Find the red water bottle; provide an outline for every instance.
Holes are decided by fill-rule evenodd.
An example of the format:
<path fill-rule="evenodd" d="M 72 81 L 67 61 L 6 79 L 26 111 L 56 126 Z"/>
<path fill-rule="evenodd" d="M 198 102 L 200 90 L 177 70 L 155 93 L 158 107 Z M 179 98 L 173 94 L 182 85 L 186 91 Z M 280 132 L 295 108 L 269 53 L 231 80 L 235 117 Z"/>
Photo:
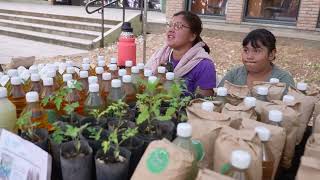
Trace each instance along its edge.
<path fill-rule="evenodd" d="M 118 60 L 117 65 L 121 68 L 125 68 L 125 61 L 130 60 L 134 63 L 132 64 L 135 65 L 136 63 L 136 49 L 135 36 L 134 36 L 132 27 L 130 22 L 124 22 L 122 26 L 122 31 L 119 38 L 118 47 Z"/>

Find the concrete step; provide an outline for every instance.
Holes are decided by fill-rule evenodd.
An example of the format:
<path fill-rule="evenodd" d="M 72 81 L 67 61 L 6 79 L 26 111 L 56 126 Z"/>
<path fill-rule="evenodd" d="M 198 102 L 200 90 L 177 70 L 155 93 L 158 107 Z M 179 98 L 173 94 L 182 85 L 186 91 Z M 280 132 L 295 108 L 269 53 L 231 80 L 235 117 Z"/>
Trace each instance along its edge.
<path fill-rule="evenodd" d="M 2 13 L 0 13 L 0 19 L 2 19 L 14 21 L 25 22 L 37 24 L 41 24 L 46 25 L 63 27 L 68 28 L 78 29 L 91 31 L 95 31 L 100 32 L 101 30 L 101 24 L 85 22 L 74 21 L 70 20 L 65 20 L 48 18 L 36 17 L 31 16 L 17 15 Z M 114 25 L 110 25 L 106 24 L 105 27 L 110 29 L 114 27 Z"/>
<path fill-rule="evenodd" d="M 17 37 L 17 38 L 28 39 L 42 42 L 60 45 L 81 49 L 85 49 L 87 50 L 92 49 L 92 42 L 91 40 L 87 40 L 76 38 L 50 34 L 39 32 L 32 31 L 28 30 L 17 29 L 8 27 L 1 27 L 0 25 L 0 34 Z"/>
<path fill-rule="evenodd" d="M 83 39 L 92 40 L 96 38 L 101 34 L 100 32 L 92 31 L 81 30 L 54 26 L 47 25 L 37 24 L 22 22 L 8 20 L 0 19 L 0 26 L 13 28 L 27 30 L 45 33 L 58 35 L 62 36 L 78 38 Z M 106 31 L 108 30 L 107 28 Z"/>
<path fill-rule="evenodd" d="M 57 19 L 73 21 L 86 22 L 100 24 L 102 19 L 85 17 L 73 16 L 61 15 L 57 14 L 43 13 L 27 11 L 22 11 L 5 9 L 1 9 L 1 6 L 0 8 L 0 13 L 17 15 L 30 16 L 46 18 Z M 120 21 L 112 20 L 105 19 L 104 22 L 106 24 L 112 25 L 116 25 L 120 23 Z M 84 9 L 83 8 L 83 13 L 86 13 Z M 104 17 L 107 18 L 109 17 Z"/>

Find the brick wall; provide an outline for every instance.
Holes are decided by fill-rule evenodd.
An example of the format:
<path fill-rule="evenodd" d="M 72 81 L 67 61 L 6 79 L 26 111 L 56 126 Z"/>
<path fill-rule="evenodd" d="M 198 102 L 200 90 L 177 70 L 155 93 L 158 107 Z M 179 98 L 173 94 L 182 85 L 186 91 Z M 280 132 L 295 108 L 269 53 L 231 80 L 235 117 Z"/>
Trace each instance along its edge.
<path fill-rule="evenodd" d="M 181 11 L 181 10 L 185 10 L 185 0 L 167 0 L 166 3 L 166 18 L 167 20 L 171 18 L 175 13 Z"/>
<path fill-rule="evenodd" d="M 243 16 L 244 6 L 245 0 L 228 0 L 228 2 L 226 12 L 226 22 L 229 23 L 233 23 L 240 24 L 242 20 Z"/>
<path fill-rule="evenodd" d="M 319 17 L 320 0 L 301 0 L 299 13 L 298 16 L 297 23 L 297 27 L 298 29 L 309 30 L 315 30 L 315 29 L 317 25 L 318 15 Z"/>

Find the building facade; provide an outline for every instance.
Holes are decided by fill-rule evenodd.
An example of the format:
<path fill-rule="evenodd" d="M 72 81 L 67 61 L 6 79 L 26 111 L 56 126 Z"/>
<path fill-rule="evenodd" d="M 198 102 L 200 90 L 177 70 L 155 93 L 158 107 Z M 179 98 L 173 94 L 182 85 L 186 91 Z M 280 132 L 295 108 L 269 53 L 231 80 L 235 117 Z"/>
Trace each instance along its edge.
<path fill-rule="evenodd" d="M 243 22 L 248 22 L 262 24 L 273 24 L 289 26 L 297 29 L 315 31 L 320 31 L 320 19 L 319 15 L 320 9 L 320 0 L 166 0 L 166 17 L 169 18 L 176 12 L 183 10 L 188 10 L 193 12 L 204 18 L 220 19 L 225 20 L 226 23 L 240 24 Z"/>

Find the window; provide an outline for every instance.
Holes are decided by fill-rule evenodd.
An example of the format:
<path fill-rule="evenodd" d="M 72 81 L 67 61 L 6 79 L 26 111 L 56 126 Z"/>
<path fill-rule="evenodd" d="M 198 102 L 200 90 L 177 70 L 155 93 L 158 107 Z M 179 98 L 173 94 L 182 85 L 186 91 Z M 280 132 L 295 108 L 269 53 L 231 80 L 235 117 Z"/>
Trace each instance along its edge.
<path fill-rule="evenodd" d="M 200 15 L 209 15 L 220 16 L 224 16 L 227 5 L 227 0 L 191 0 L 190 3 L 191 3 L 190 7 L 191 11 Z"/>
<path fill-rule="evenodd" d="M 298 19 L 297 18 L 299 7 L 300 0 L 247 0 L 246 19 L 260 19 L 276 21 L 287 21 L 294 22 Z"/>

